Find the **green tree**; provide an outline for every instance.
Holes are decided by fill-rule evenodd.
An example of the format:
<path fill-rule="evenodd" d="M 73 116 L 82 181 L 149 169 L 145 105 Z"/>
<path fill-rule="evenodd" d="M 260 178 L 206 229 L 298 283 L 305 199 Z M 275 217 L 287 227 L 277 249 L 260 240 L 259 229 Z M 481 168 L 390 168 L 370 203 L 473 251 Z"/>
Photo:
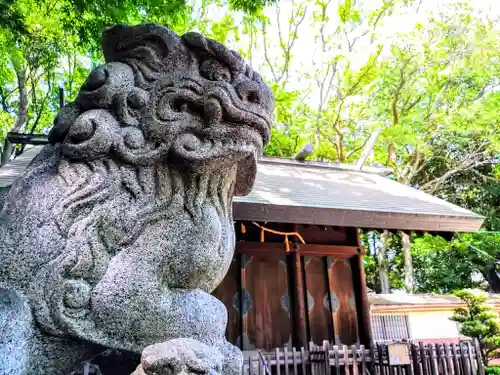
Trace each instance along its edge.
<path fill-rule="evenodd" d="M 444 199 L 482 215 L 486 218 L 483 230 L 476 233 L 456 234 L 451 242 L 445 241 L 441 237 L 427 236 L 414 236 L 413 247 L 413 255 L 416 272 L 416 290 L 423 292 L 448 292 L 454 289 L 481 287 L 495 293 L 500 292 L 500 279 L 497 273 L 497 264 L 500 257 L 500 208 L 498 204 L 500 197 L 500 181 L 497 177 L 498 164 L 494 163 L 456 173 L 453 178 L 443 184 L 435 194 Z M 432 145 L 434 149 L 433 158 L 418 178 L 424 182 L 442 175 L 447 171 L 452 170 L 457 160 L 469 157 L 477 146 L 474 138 L 464 139 L 456 136 L 446 140 L 442 139 Z M 472 281 L 470 275 L 482 276 L 482 281 Z M 494 159 L 495 155 L 490 156 Z"/>
<path fill-rule="evenodd" d="M 119 23 L 136 23 L 146 21 L 151 21 L 173 26 L 189 23 L 191 14 L 195 9 L 204 7 L 208 4 L 225 5 L 234 10 L 240 10 L 253 14 L 259 12 L 267 5 L 271 4 L 275 0 L 230 0 L 226 2 L 215 0 L 192 2 L 188 0 L 172 0 L 168 1 L 158 0 L 68 0 L 51 1 L 44 0 L 34 2 L 40 7 L 45 9 L 45 14 L 57 15 L 63 29 L 70 34 L 78 36 L 80 42 L 87 48 L 98 49 L 102 30 L 109 25 Z M 0 3 L 0 29 L 7 29 L 17 34 L 27 34 L 31 31 L 26 26 L 33 14 L 28 11 L 32 4 L 33 0 L 7 0 Z M 44 14 L 43 12 L 35 15 Z"/>
<path fill-rule="evenodd" d="M 500 143 L 497 122 L 491 110 L 498 107 L 498 94 L 494 87 L 498 86 L 496 52 L 498 47 L 493 39 L 498 26 L 494 21 L 484 22 L 483 15 L 476 17 L 465 3 L 452 6 L 449 11 L 432 15 L 425 25 L 417 24 L 413 31 L 399 35 L 391 45 L 389 57 L 381 62 L 379 79 L 370 89 L 372 95 L 366 98 L 371 101 L 372 115 L 386 124 L 375 148 L 375 154 L 378 161 L 394 168 L 396 179 L 401 183 L 414 186 L 433 194 L 449 188 L 458 177 L 472 174 L 485 180 L 492 178 L 484 171 L 498 161 L 495 155 Z M 413 291 L 415 279 L 410 238 L 408 234 L 400 233 L 403 246 L 405 287 L 408 292 Z"/>
<path fill-rule="evenodd" d="M 368 251 L 364 258 L 367 286 L 377 293 L 389 294 L 394 290 L 400 290 L 404 289 L 404 259 L 402 255 L 402 245 L 399 237 L 386 230 L 380 232 L 374 231 L 369 231 L 362 234 L 361 238 L 363 245 Z"/>
<path fill-rule="evenodd" d="M 9 0 L 0 6 L 0 141 L 8 131 L 42 132 L 49 128 L 58 108 L 57 86 L 64 86 L 68 101 L 73 98 L 89 69 L 100 62 L 99 41 L 102 28 L 111 23 L 121 22 L 132 23 L 152 21 L 167 24 L 175 31 L 197 30 L 236 49 L 261 73 L 272 88 L 276 99 L 276 124 L 271 142 L 265 151 L 267 155 L 290 157 L 306 144 L 314 145 L 312 159 L 348 163 L 357 161 L 370 134 L 381 128 L 381 135 L 366 163 L 392 166 L 397 181 L 419 188 L 487 216 L 485 230 L 499 231 L 500 168 L 499 159 L 500 139 L 497 115 L 500 102 L 498 20 L 492 15 L 478 13 L 464 1 L 429 12 L 418 1 L 380 0 L 367 4 L 359 1 L 299 0 L 280 2 L 261 0 L 176 0 L 171 2 L 132 0 L 118 3 L 108 0 L 89 1 L 85 0 Z M 457 235 L 451 243 L 436 237 L 374 232 L 378 248 L 368 260 L 378 291 L 405 288 L 408 292 L 444 291 L 477 285 L 469 279 L 472 272 L 480 273 L 488 280 L 490 289 L 494 290 L 496 267 L 498 242 L 494 234 Z M 388 32 L 386 26 L 404 12 L 415 12 L 422 20 L 411 27 Z M 8 147 L 3 147 L 4 160 L 12 154 Z M 445 259 L 457 265 L 456 272 L 445 263 Z M 305 55 L 302 48 L 312 46 Z"/>
<path fill-rule="evenodd" d="M 461 334 L 478 340 L 484 365 L 487 366 L 490 360 L 498 356 L 497 352 L 500 347 L 500 321 L 497 313 L 485 304 L 487 297 L 481 292 L 470 290 L 460 290 L 454 294 L 465 303 L 466 307 L 455 308 L 452 320 L 460 323 L 460 330 Z"/>
<path fill-rule="evenodd" d="M 472 249 L 458 245 L 464 242 L 449 241 L 441 237 L 426 234 L 423 236 L 413 236 L 412 241 L 412 252 L 415 271 L 415 291 L 418 293 L 439 293 L 444 294 L 465 288 L 484 288 L 485 284 L 478 276 L 480 272 L 477 265 L 471 257 Z"/>
<path fill-rule="evenodd" d="M 367 8 L 360 3 L 349 1 L 337 1 L 294 0 L 287 7 L 277 4 L 257 17 L 257 21 L 247 26 L 251 36 L 248 41 L 249 45 L 244 49 L 253 64 L 263 73 L 273 89 L 277 99 L 276 124 L 271 143 L 266 150 L 267 155 L 290 157 L 307 143 L 314 144 L 312 159 L 345 162 L 353 160 L 352 156 L 361 149 L 371 131 L 364 130 L 362 135 L 357 121 L 363 121 L 362 114 L 367 104 L 359 101 L 359 97 L 364 95 L 364 90 L 376 77 L 376 66 L 382 49 L 378 40 L 369 37 L 375 34 L 377 27 L 398 1 L 380 1 L 380 6 Z M 306 40 L 310 49 L 306 57 L 300 52 Z M 251 60 L 260 51 L 263 58 L 260 62 Z M 371 51 L 366 55 L 359 52 L 365 50 Z M 356 48 L 361 42 L 366 43 L 360 48 Z"/>
<path fill-rule="evenodd" d="M 56 11 L 50 9 L 52 4 L 33 2 L 13 3 L 24 11 L 25 15 L 23 19 L 26 32 L 21 33 L 14 29 L 0 28 L 0 95 L 1 111 L 0 116 L 2 120 L 0 138 L 3 140 L 7 131 L 40 132 L 49 127 L 58 109 L 58 86 L 67 86 L 67 91 L 70 96 L 75 94 L 77 87 L 81 85 L 89 67 L 85 67 L 80 60 L 83 55 L 77 46 L 78 39 L 65 31 L 61 26 L 60 14 Z M 3 147 L 1 161 L 2 165 L 8 161 L 13 151 L 13 146 L 6 142 Z"/>

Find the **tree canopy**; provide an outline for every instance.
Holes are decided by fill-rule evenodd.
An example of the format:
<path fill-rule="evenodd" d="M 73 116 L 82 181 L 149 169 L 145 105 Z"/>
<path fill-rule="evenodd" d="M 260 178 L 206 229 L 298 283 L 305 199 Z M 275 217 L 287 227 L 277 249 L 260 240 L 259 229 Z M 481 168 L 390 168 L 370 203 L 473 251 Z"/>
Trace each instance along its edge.
<path fill-rule="evenodd" d="M 184 23 L 190 18 L 190 14 L 196 6 L 205 6 L 209 4 L 223 4 L 216 0 L 205 2 L 201 4 L 191 3 L 186 0 L 171 0 L 167 1 L 159 0 L 77 0 L 34 1 L 30 0 L 5 0 L 0 3 L 0 17 L 2 28 L 20 36 L 29 35 L 32 31 L 30 18 L 34 16 L 56 16 L 59 26 L 69 33 L 77 35 L 82 43 L 88 47 L 98 45 L 100 41 L 100 36 L 103 29 L 111 24 L 122 23 L 136 23 L 144 21 L 159 22 L 170 25 L 176 25 Z M 271 4 L 274 0 L 228 0 L 227 4 L 231 9 L 244 11 L 253 14 L 260 11 L 267 5 Z M 41 6 L 41 11 L 37 12 L 36 6 Z"/>

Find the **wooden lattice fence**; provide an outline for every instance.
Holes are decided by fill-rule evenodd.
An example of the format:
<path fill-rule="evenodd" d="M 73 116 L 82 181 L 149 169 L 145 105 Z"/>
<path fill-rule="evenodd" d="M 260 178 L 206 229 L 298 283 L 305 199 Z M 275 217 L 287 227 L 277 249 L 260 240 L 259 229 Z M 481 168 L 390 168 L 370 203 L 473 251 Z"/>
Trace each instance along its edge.
<path fill-rule="evenodd" d="M 477 344 L 473 342 L 465 342 L 458 344 L 439 344 L 407 343 L 409 353 L 410 363 L 403 365 L 389 365 L 388 344 L 378 344 L 368 348 L 362 346 L 336 346 L 324 341 L 323 347 L 310 343 L 308 350 L 302 348 L 298 349 L 278 348 L 272 352 L 257 352 L 246 357 L 242 375 L 484 375 L 484 370 Z"/>

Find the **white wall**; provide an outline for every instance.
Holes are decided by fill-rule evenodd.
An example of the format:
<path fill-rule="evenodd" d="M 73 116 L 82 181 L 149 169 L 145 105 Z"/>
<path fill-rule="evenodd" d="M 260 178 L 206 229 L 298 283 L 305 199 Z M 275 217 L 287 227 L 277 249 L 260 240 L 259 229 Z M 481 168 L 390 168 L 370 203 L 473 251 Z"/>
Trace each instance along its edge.
<path fill-rule="evenodd" d="M 454 338 L 459 338 L 459 333 L 457 323 L 448 319 L 453 315 L 453 311 L 415 311 L 413 312 L 409 312 L 409 318 L 410 334 L 412 339 L 431 339 Z"/>

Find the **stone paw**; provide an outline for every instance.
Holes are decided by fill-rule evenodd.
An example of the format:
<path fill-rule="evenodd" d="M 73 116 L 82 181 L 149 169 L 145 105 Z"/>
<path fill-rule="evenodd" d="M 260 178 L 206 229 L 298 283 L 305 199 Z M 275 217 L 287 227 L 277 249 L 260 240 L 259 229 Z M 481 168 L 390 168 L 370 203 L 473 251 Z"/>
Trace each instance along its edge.
<path fill-rule="evenodd" d="M 145 348 L 141 357 L 141 363 L 132 375 L 220 375 L 223 359 L 219 352 L 196 340 L 187 338 L 181 338 L 172 340 L 159 344 L 155 344 Z"/>

